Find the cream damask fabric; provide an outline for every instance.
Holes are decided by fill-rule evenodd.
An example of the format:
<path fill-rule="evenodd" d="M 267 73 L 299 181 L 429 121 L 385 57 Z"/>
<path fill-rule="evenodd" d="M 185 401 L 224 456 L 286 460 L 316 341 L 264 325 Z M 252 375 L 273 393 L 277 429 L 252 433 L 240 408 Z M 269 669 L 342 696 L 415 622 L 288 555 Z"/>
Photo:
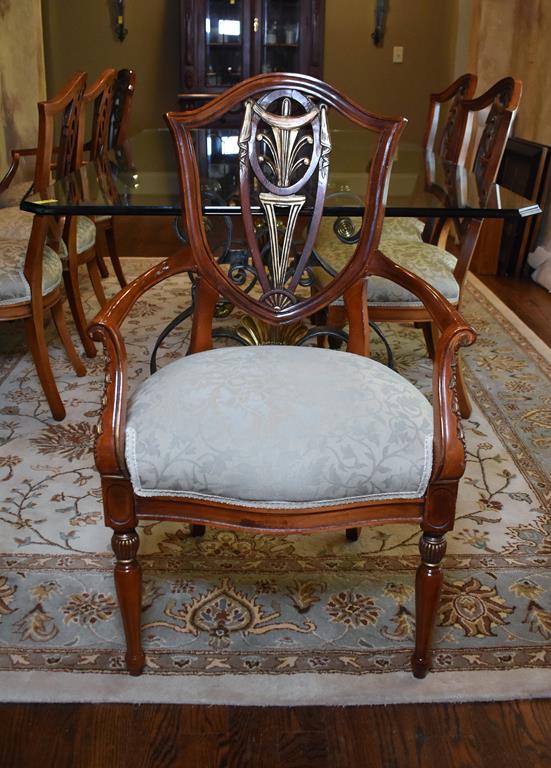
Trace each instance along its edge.
<path fill-rule="evenodd" d="M 381 237 L 381 242 L 388 239 L 397 240 L 410 240 L 421 241 L 424 228 L 424 223 L 418 219 L 406 217 L 390 217 L 384 219 Z"/>
<path fill-rule="evenodd" d="M 456 264 L 456 258 L 446 250 L 413 238 L 400 240 L 388 238 L 380 241 L 380 250 L 393 261 L 416 274 L 439 291 L 453 304 L 457 304 L 459 300 L 459 286 L 453 274 Z M 342 243 L 333 232 L 333 219 L 328 219 L 321 223 L 315 249 L 322 259 L 338 272 L 343 269 L 353 255 L 355 246 Z M 386 306 L 390 304 L 400 307 L 423 307 L 422 303 L 410 292 L 389 280 L 378 277 L 370 277 L 368 281 L 368 301 L 370 306 Z M 322 280 L 327 279 L 322 273 L 321 267 L 315 269 L 317 277 Z M 342 298 L 334 303 L 343 304 Z"/>
<path fill-rule="evenodd" d="M 18 207 L 22 199 L 30 189 L 32 182 L 30 181 L 21 181 L 23 182 L 12 183 L 0 196 L 0 208 Z"/>
<path fill-rule="evenodd" d="M 77 253 L 82 253 L 90 248 L 95 244 L 96 234 L 96 229 L 94 221 L 87 217 L 83 216 L 79 216 L 77 219 Z M 65 243 L 61 240 L 60 247 L 60 254 L 63 260 L 67 258 L 67 249 Z"/>
<path fill-rule="evenodd" d="M 23 271 L 27 247 L 24 242 L 17 240 L 0 240 L 0 305 L 8 305 L 30 300 L 30 288 Z M 43 295 L 47 295 L 59 285 L 62 279 L 62 265 L 59 257 L 52 248 L 45 246 L 43 254 L 43 272 L 42 289 Z"/>
<path fill-rule="evenodd" d="M 33 214 L 21 210 L 17 207 L 13 207 L 0 208 L 0 238 L 10 240 L 15 240 L 28 241 L 32 230 Z"/>
<path fill-rule="evenodd" d="M 433 417 L 431 404 L 411 383 L 375 360 L 348 353 L 310 347 L 263 346 L 219 349 L 182 358 L 166 366 L 140 386 L 129 403 L 126 436 L 126 458 L 135 492 L 141 496 L 173 495 L 269 508 L 300 507 L 389 498 L 418 498 L 424 493 L 432 468 Z"/>

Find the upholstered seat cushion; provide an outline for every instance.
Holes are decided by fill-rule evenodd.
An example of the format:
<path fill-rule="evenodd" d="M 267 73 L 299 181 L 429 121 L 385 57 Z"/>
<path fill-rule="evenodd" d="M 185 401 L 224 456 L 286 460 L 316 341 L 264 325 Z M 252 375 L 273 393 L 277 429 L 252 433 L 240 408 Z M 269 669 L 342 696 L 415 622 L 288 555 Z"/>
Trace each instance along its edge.
<path fill-rule="evenodd" d="M 17 207 L 7 207 L 5 208 L 0 208 L 0 238 L 10 240 L 15 240 L 28 241 L 32 230 L 33 214 L 21 210 Z"/>
<path fill-rule="evenodd" d="M 0 209 L 0 238 L 14 240 L 28 241 L 32 230 L 33 214 L 19 209 L 15 207 Z M 80 215 L 77 219 L 77 252 L 81 253 L 90 248 L 95 244 L 96 232 L 95 223 L 90 218 Z M 60 243 L 60 254 L 62 258 L 66 258 L 67 254 L 66 244 L 62 240 Z"/>
<path fill-rule="evenodd" d="M 459 300 L 459 286 L 453 274 L 456 264 L 456 258 L 449 252 L 436 246 L 413 239 L 393 240 L 389 238 L 381 241 L 379 247 L 382 252 L 396 263 L 413 272 L 434 287 L 453 304 L 457 304 Z M 417 297 L 399 285 L 387 279 L 375 276 L 368 279 L 368 301 L 370 306 L 392 306 L 414 308 L 423 306 Z M 330 218 L 327 223 L 321 222 L 316 248 L 321 257 L 337 272 L 344 268 L 353 255 L 355 246 L 342 243 L 333 232 Z M 316 268 L 315 274 L 322 284 L 331 278 L 320 268 Z M 342 304 L 344 299 L 340 298 L 334 304 Z"/>
<path fill-rule="evenodd" d="M 13 207 L 18 207 L 22 199 L 29 190 L 32 184 L 32 181 L 28 180 L 10 184 L 6 190 L 0 194 L 0 208 Z"/>
<path fill-rule="evenodd" d="M 25 243 L 18 240 L 0 240 L 0 305 L 8 305 L 30 300 L 30 288 L 23 272 L 27 247 Z M 43 267 L 42 290 L 44 296 L 59 286 L 62 279 L 62 264 L 58 255 L 52 248 L 45 246 L 43 253 Z"/>
<path fill-rule="evenodd" d="M 77 231 L 76 235 L 77 245 L 77 253 L 82 253 L 95 245 L 96 233 L 96 229 L 94 221 L 87 217 L 83 216 L 79 216 L 77 219 Z M 61 240 L 60 247 L 60 254 L 63 259 L 67 259 L 67 249 L 65 243 Z"/>
<path fill-rule="evenodd" d="M 424 493 L 432 468 L 433 417 L 431 404 L 411 383 L 378 362 L 355 354 L 310 347 L 263 346 L 222 348 L 185 357 L 166 366 L 140 386 L 129 402 L 126 430 L 126 460 L 135 492 L 142 496 L 169 495 L 272 508 L 289 506 L 295 508 L 391 498 L 418 498 Z"/>
<path fill-rule="evenodd" d="M 381 234 L 381 242 L 387 239 L 398 240 L 410 240 L 421 241 L 424 228 L 424 223 L 418 219 L 409 217 L 386 217 L 383 222 L 383 226 Z"/>

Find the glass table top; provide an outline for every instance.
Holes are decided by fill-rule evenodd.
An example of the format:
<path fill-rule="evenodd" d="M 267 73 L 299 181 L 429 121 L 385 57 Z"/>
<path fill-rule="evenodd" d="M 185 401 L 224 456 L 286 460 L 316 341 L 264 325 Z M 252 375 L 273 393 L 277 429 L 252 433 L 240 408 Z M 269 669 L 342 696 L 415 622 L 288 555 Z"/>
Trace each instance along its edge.
<path fill-rule="evenodd" d="M 98 162 L 84 164 L 78 172 L 54 182 L 43 194 L 31 194 L 22 201 L 21 208 L 34 213 L 52 215 L 82 214 L 95 215 L 177 215 L 181 213 L 176 155 L 168 129 L 142 131 Z M 498 185 L 492 185 L 486 195 L 481 195 L 476 178 L 461 167 L 446 163 L 424 152 L 421 146 L 404 142 L 399 145 L 392 169 L 386 203 L 386 216 L 454 217 L 489 218 L 523 217 L 541 213 L 539 206 Z M 192 131 L 203 192 L 203 210 L 208 215 L 236 215 L 240 213 L 239 192 L 238 129 L 210 128 Z M 332 150 L 324 215 L 361 215 L 375 136 L 364 130 L 331 130 Z"/>

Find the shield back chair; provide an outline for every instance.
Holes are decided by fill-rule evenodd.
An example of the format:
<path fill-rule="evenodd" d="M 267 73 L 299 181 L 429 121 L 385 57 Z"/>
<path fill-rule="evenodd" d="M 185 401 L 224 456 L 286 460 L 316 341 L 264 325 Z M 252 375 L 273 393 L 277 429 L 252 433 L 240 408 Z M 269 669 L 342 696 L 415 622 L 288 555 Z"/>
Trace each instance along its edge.
<path fill-rule="evenodd" d="M 414 675 L 423 678 L 429 667 L 430 638 L 442 580 L 440 562 L 445 550 L 445 533 L 453 527 L 457 487 L 464 468 L 464 451 L 454 393 L 454 360 L 458 346 L 474 342 L 474 332 L 436 291 L 377 251 L 384 212 L 384 193 L 392 156 L 406 120 L 372 115 L 328 85 L 304 74 L 264 74 L 245 80 L 199 109 L 165 116 L 177 148 L 183 211 L 197 271 L 196 300 L 188 355 L 167 365 L 128 395 L 127 360 L 121 325 L 132 306 L 154 285 L 186 268 L 180 254 L 169 258 L 129 284 L 97 315 L 90 332 L 103 343 L 108 361 L 104 405 L 94 452 L 101 477 L 105 520 L 113 530 L 112 545 L 116 558 L 115 581 L 127 642 L 126 663 L 130 674 L 141 674 L 145 659 L 140 636 L 141 579 L 136 528 L 140 520 L 170 520 L 255 533 L 289 533 L 354 529 L 364 525 L 407 521 L 421 526 L 420 561 L 416 581 L 417 636 L 412 659 Z M 323 210 L 331 151 L 330 110 L 373 135 L 374 145 L 360 237 L 351 259 L 333 280 L 313 295 L 302 284 Z M 230 268 L 211 253 L 202 212 L 202 194 L 192 130 L 210 125 L 241 105 L 244 109 L 238 156 L 242 221 L 256 286 L 253 292 L 233 281 Z M 369 357 L 365 276 L 375 273 L 396 281 L 418 294 L 441 331 L 436 350 L 433 406 L 410 382 Z M 281 335 L 343 294 L 351 321 L 347 351 L 279 345 L 213 348 L 212 317 L 220 295 Z M 303 211 L 308 210 L 309 228 L 301 248 L 292 249 L 293 230 Z M 267 220 L 270 248 L 261 252 L 256 237 L 256 221 Z M 392 453 L 392 471 L 383 466 Z"/>
<path fill-rule="evenodd" d="M 86 331 L 88 323 L 85 315 L 79 283 L 79 268 L 85 265 L 95 294 L 100 306 L 105 305 L 106 299 L 102 284 L 96 248 L 96 227 L 93 220 L 85 216 L 66 216 L 62 237 L 66 250 L 63 275 L 66 293 L 76 327 L 87 356 L 94 357 L 97 352 L 96 347 Z M 79 159 L 81 164 L 83 160 L 86 116 L 91 110 L 91 138 L 89 143 L 90 155 L 96 157 L 107 149 L 109 122 L 112 106 L 116 70 L 108 69 L 101 73 L 95 82 L 86 88 L 83 99 L 83 109 L 80 116 L 79 127 Z"/>
<path fill-rule="evenodd" d="M 25 214 L 25 227 L 30 222 L 30 231 L 26 238 L 0 239 L 0 262 L 2 266 L 0 285 L 0 320 L 23 319 L 27 342 L 35 363 L 38 376 L 54 419 L 63 420 L 65 412 L 53 374 L 48 353 L 44 327 L 45 313 L 50 310 L 59 335 L 77 375 L 85 375 L 85 369 L 73 345 L 64 320 L 61 288 L 62 278 L 62 262 L 58 253 L 60 242 L 60 227 L 52 217 Z M 44 193 L 51 180 L 52 171 L 59 176 L 65 175 L 78 168 L 78 125 L 86 79 L 85 73 L 76 73 L 55 98 L 38 103 L 39 130 L 33 187 L 36 192 Z M 57 115 L 61 118 L 59 141 L 54 144 L 54 120 Z"/>
<path fill-rule="evenodd" d="M 463 145 L 457 151 L 457 166 L 449 166 L 450 182 L 446 195 L 455 195 L 457 178 L 469 151 L 471 125 L 480 111 L 488 113 L 469 169 L 475 176 L 478 194 L 482 202 L 490 194 L 505 147 L 510 126 L 520 102 L 522 85 L 519 80 L 509 77 L 499 81 L 477 98 L 462 101 L 456 114 L 457 130 L 465 137 Z M 454 307 L 459 307 L 461 294 L 482 224 L 482 219 L 457 220 L 459 243 L 454 255 L 443 247 L 423 242 L 421 238 L 381 238 L 380 248 L 393 262 L 407 268 L 442 293 Z M 423 331 L 429 355 L 434 356 L 434 334 L 437 330 L 431 320 L 429 310 L 409 291 L 403 290 L 401 286 L 374 277 L 369 280 L 367 289 L 370 319 L 375 322 L 415 323 Z M 467 419 L 472 411 L 459 360 L 457 370 L 459 403 L 462 416 Z M 329 312 L 329 325 L 342 328 L 346 321 L 346 310 L 341 300 L 338 305 L 332 306 Z M 350 248 L 340 245 L 335 249 L 339 252 Z M 340 258 L 348 258 L 346 251 Z"/>
<path fill-rule="evenodd" d="M 119 69 L 116 76 L 112 106 L 109 123 L 108 148 L 112 149 L 124 143 L 128 135 L 131 105 L 135 89 L 136 76 L 134 71 L 130 69 Z M 108 273 L 105 259 L 110 258 L 115 273 L 121 287 L 126 286 L 126 281 L 118 253 L 116 242 L 116 220 L 109 215 L 95 217 L 96 229 L 96 245 L 102 277 L 106 277 Z M 90 147 L 90 159 L 95 160 L 97 156 Z"/>

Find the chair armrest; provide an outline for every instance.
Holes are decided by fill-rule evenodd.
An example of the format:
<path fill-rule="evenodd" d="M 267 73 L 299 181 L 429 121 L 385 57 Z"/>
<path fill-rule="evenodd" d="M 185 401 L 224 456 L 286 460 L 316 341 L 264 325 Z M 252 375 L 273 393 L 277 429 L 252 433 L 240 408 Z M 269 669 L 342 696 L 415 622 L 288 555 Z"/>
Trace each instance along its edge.
<path fill-rule="evenodd" d="M 128 394 L 128 380 L 126 348 L 120 327 L 137 300 L 151 288 L 172 276 L 192 269 L 189 249 L 185 248 L 149 269 L 126 286 L 99 312 L 89 326 L 89 333 L 93 339 L 102 342 L 106 358 L 105 390 L 102 399 L 102 407 L 95 446 L 95 459 L 98 470 L 103 475 L 128 476 L 124 453 L 124 440 Z"/>
<path fill-rule="evenodd" d="M 37 148 L 22 148 L 20 149 L 12 149 L 10 153 L 11 155 L 11 162 L 7 172 L 0 181 L 0 194 L 4 192 L 8 188 L 16 174 L 19 167 L 20 158 L 26 156 L 36 156 L 37 152 Z"/>
<path fill-rule="evenodd" d="M 463 474 L 465 462 L 465 449 L 457 399 L 456 380 L 457 353 L 460 347 L 472 345 L 476 339 L 476 333 L 463 319 L 460 315 L 438 291 L 414 274 L 393 262 L 378 250 L 368 273 L 389 279 L 410 291 L 420 299 L 431 316 L 440 334 L 436 347 L 432 381 L 434 426 L 434 457 L 431 483 L 438 482 L 448 483 L 458 480 Z"/>

